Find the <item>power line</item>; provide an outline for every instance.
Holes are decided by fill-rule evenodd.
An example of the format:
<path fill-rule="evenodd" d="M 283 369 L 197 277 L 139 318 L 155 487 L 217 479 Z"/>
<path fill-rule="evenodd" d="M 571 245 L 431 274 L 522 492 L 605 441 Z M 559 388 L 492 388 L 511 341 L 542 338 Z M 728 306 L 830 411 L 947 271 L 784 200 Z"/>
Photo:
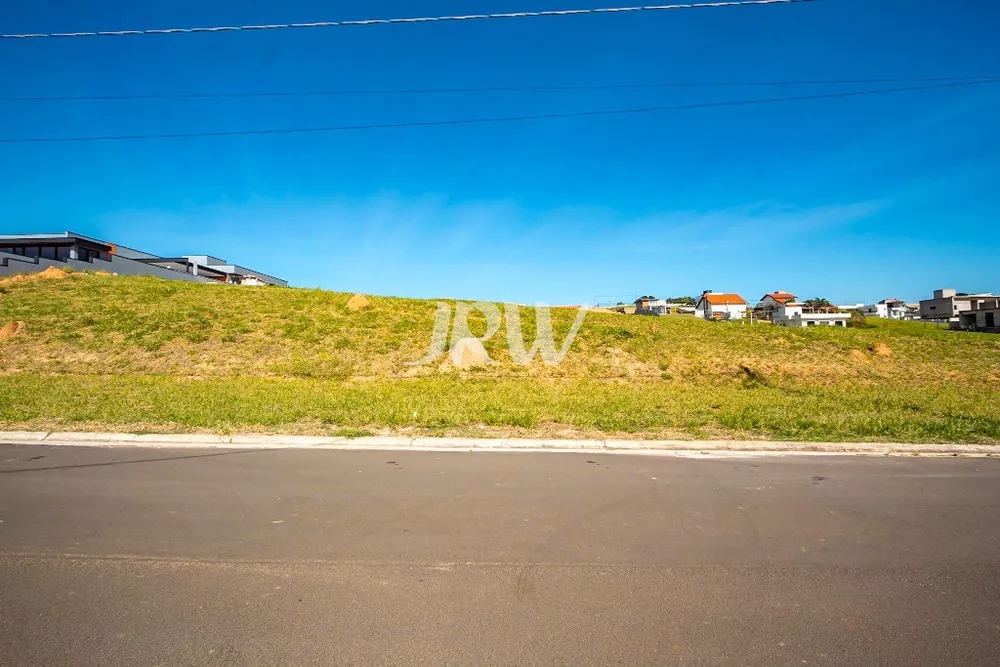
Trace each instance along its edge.
<path fill-rule="evenodd" d="M 0 101 L 21 102 L 111 101 L 142 100 L 194 99 L 286 98 L 291 97 L 440 94 L 488 93 L 493 92 L 553 92 L 568 91 L 691 88 L 789 86 L 894 83 L 908 83 L 992 80 L 1000 78 L 1000 75 L 986 76 L 846 79 L 773 81 L 722 82 L 685 82 L 516 86 L 448 88 L 356 89 L 340 89 L 309 91 L 277 91 L 198 93 L 164 93 L 108 95 L 50 96 L 0 96 Z"/>
<path fill-rule="evenodd" d="M 678 105 L 608 110 L 602 110 L 496 117 L 489 117 L 443 120 L 318 127 L 209 132 L 71 137 L 49 137 L 18 139 L 0 139 L 0 144 L 50 143 L 192 138 L 297 134 L 419 127 L 448 126 L 505 122 L 609 116 L 671 111 L 744 106 L 812 100 L 843 98 L 971 86 L 997 82 L 997 79 L 979 81 L 941 84 L 936 85 L 821 94 L 793 97 L 785 97 Z"/>
<path fill-rule="evenodd" d="M 205 33 L 339 27 L 467 21 L 566 16 L 577 15 L 608 14 L 710 8 L 764 5 L 789 4 L 815 1 L 811 0 L 732 0 L 716 2 L 580 9 L 477 14 L 463 15 L 334 21 L 324 21 L 320 22 L 179 28 L 52 33 L 0 34 L 0 39 L 22 39 L 150 35 Z"/>

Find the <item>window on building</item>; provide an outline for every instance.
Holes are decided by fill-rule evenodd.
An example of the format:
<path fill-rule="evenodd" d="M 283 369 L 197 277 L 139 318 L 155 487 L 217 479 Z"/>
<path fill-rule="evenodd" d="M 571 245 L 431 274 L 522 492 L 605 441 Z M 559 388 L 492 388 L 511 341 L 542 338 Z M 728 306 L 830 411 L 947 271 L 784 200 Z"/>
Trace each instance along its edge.
<path fill-rule="evenodd" d="M 56 247 L 52 246 L 42 246 L 40 249 L 40 257 L 43 259 L 52 260 L 56 260 Z"/>
<path fill-rule="evenodd" d="M 70 256 L 71 248 L 67 246 L 61 246 L 57 248 L 56 259 L 59 261 L 65 262 L 69 260 Z"/>
<path fill-rule="evenodd" d="M 24 251 L 25 256 L 32 258 L 38 258 L 40 255 L 40 248 L 37 246 L 29 246 L 24 248 L 25 252 Z"/>

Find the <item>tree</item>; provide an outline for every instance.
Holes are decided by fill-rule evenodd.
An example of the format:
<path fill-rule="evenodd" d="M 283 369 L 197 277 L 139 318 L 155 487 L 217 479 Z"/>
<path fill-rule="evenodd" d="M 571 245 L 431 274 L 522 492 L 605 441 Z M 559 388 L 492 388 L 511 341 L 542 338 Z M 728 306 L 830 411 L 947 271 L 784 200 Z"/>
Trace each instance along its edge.
<path fill-rule="evenodd" d="M 809 308 L 816 309 L 832 309 L 836 307 L 828 300 L 824 298 L 813 298 L 803 302 L 803 305 Z"/>
<path fill-rule="evenodd" d="M 868 322 L 865 314 L 858 310 L 853 310 L 847 325 L 848 327 L 857 328 L 871 328 L 875 326 Z"/>
<path fill-rule="evenodd" d="M 696 301 L 693 297 L 687 296 L 680 296 L 676 297 L 672 297 L 664 299 L 668 303 L 674 303 L 687 306 L 692 306 L 696 305 Z"/>

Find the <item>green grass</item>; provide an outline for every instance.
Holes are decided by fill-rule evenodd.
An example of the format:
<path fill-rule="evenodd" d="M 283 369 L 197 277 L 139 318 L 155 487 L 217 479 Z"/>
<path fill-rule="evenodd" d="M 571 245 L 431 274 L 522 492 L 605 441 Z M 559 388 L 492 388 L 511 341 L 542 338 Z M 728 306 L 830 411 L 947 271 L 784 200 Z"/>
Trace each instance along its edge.
<path fill-rule="evenodd" d="M 764 325 L 702 322 L 689 317 L 654 318 L 590 313 L 563 365 L 514 366 L 507 351 L 504 327 L 486 345 L 497 366 L 463 372 L 443 363 L 417 368 L 406 365 L 427 352 L 437 302 L 376 297 L 370 310 L 352 314 L 345 308 L 349 294 L 303 289 L 258 289 L 79 274 L 63 279 L 0 285 L 0 322 L 23 320 L 24 333 L 0 344 L 0 428 L 329 433 L 355 437 L 376 433 L 665 437 L 1000 442 L 1000 336 L 954 332 L 920 324 L 877 321 L 867 329 L 787 329 Z M 555 310 L 552 318 L 560 343 L 576 312 Z M 526 342 L 534 339 L 534 315 L 526 308 L 521 316 Z M 481 316 L 470 323 L 474 333 L 486 327 Z"/>

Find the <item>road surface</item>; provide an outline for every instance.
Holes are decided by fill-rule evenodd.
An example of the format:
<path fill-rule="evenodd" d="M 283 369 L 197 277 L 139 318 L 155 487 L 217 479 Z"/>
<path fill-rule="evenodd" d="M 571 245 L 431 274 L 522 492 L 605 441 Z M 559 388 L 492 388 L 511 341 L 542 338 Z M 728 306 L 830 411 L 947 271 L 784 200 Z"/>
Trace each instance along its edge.
<path fill-rule="evenodd" d="M 267 450 L 144 450 L 0 445 L 0 665 L 361 664 L 441 665 L 730 664 L 753 665 L 1000 664 L 1000 460 L 805 456 L 707 460 L 635 455 Z"/>

